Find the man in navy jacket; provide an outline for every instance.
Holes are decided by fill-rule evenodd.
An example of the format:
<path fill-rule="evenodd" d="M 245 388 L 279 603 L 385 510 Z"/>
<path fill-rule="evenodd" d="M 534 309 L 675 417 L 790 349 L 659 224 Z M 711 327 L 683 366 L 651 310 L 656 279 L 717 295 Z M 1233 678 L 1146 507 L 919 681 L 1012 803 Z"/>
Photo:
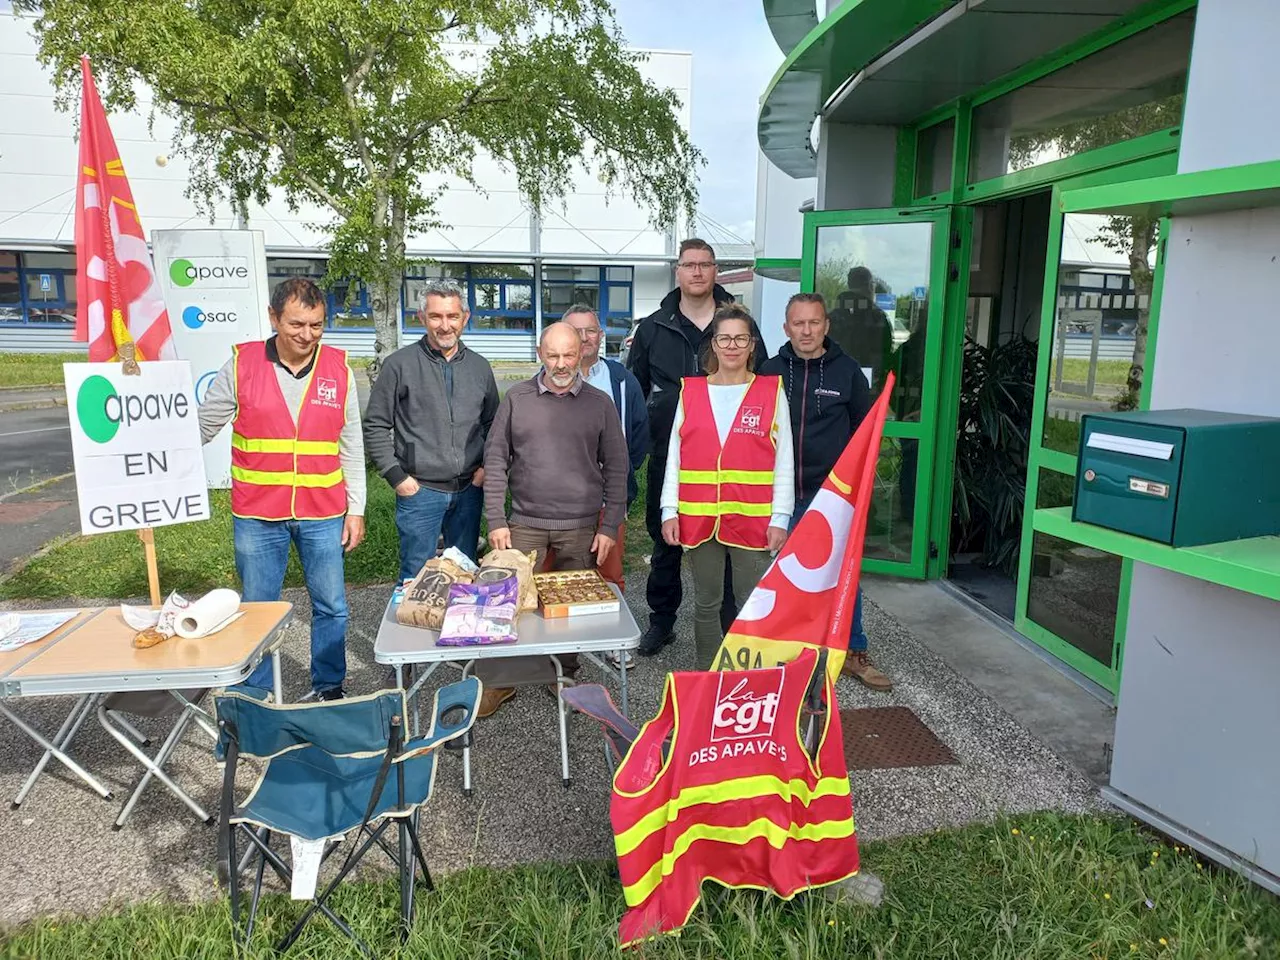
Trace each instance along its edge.
<path fill-rule="evenodd" d="M 847 354 L 828 336 L 830 328 L 824 298 L 818 293 L 798 293 L 788 301 L 783 328 L 789 342 L 761 368 L 760 373 L 781 376 L 792 419 L 793 446 L 796 463 L 796 504 L 791 523 L 792 529 L 801 518 L 870 408 L 869 386 L 858 361 Z M 849 653 L 842 670 L 875 691 L 891 691 L 893 683 L 867 659 L 868 642 L 862 624 L 862 592 L 859 588 L 851 630 Z"/>
<path fill-rule="evenodd" d="M 585 382 L 611 396 L 618 410 L 629 455 L 629 468 L 627 482 L 627 508 L 639 493 L 635 475 L 648 453 L 649 439 L 649 423 L 647 406 L 638 381 L 621 363 L 600 356 L 605 334 L 594 310 L 586 304 L 576 304 L 562 315 L 562 321 L 576 329 L 582 339 L 581 373 Z M 625 590 L 622 565 L 625 523 L 619 528 L 617 544 L 599 568 L 602 576 Z"/>

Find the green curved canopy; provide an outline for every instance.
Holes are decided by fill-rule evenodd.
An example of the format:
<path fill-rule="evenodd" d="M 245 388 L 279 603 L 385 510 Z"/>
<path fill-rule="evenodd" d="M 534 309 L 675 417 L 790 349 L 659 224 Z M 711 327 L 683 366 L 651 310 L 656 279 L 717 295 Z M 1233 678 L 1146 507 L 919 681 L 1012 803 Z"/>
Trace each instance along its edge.
<path fill-rule="evenodd" d="M 846 0 L 797 42 L 765 91 L 758 119 L 758 141 L 765 155 L 783 171 L 796 178 L 816 176 L 816 156 L 810 144 L 811 128 L 823 105 L 844 82 L 926 22 L 953 5 L 958 0 Z M 796 29 L 803 18 L 784 16 L 783 7 L 792 12 L 800 7 L 798 0 L 764 0 L 766 16 L 776 39 L 785 50 L 784 37 L 791 38 L 787 30 Z"/>

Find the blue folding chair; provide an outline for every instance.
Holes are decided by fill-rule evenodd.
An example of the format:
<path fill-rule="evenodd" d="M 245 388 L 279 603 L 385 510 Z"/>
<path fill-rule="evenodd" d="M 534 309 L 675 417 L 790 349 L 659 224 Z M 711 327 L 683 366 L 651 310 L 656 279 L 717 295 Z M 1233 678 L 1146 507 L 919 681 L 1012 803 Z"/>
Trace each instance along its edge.
<path fill-rule="evenodd" d="M 243 941 L 248 945 L 259 906 L 265 868 L 269 866 L 288 885 L 293 871 L 271 847 L 272 835 L 283 834 L 311 841 L 333 840 L 323 851 L 326 859 L 348 833 L 349 853 L 335 877 L 316 897 L 276 949 L 288 950 L 317 911 L 329 919 L 368 957 L 373 954 L 328 904 L 328 898 L 373 845 L 379 846 L 397 866 L 400 879 L 402 938 L 407 937 L 411 924 L 418 867 L 428 891 L 434 887 L 417 834 L 415 813 L 430 799 L 435 776 L 435 749 L 471 729 L 482 690 L 480 680 L 470 677 L 442 688 L 436 693 L 430 730 L 422 737 L 404 740 L 407 707 L 403 690 L 329 702 L 278 705 L 233 692 L 214 698 L 219 734 L 217 753 L 225 763 L 218 845 L 218 877 L 229 889 L 233 931 L 239 936 L 241 903 L 237 838 L 250 843 L 248 865 L 257 868 Z M 235 803 L 235 770 L 242 756 L 267 760 L 259 780 L 240 804 Z M 383 835 L 393 823 L 398 831 L 398 849 L 393 850 Z M 395 790 L 384 790 L 393 769 Z"/>

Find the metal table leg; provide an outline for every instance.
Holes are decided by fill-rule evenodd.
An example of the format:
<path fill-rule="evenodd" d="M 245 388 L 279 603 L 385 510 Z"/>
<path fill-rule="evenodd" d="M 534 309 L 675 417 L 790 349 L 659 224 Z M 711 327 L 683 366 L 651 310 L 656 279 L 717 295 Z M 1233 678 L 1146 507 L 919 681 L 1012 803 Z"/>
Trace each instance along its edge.
<path fill-rule="evenodd" d="M 172 752 L 176 748 L 190 723 L 194 720 L 217 742 L 217 733 L 212 727 L 210 720 L 203 710 L 174 691 L 172 695 L 183 707 L 183 711 L 158 752 L 154 761 L 156 768 L 162 768 Z M 142 793 L 154 775 L 152 770 L 148 767 L 116 819 L 113 829 L 120 829 L 128 818 Z M 127 731 L 129 727 L 123 717 L 103 708 L 99 710 L 99 720 L 105 723 L 109 722 Z"/>
<path fill-rule="evenodd" d="M 565 677 L 560 660 L 557 656 L 551 654 L 550 658 L 556 669 L 556 704 L 558 717 L 563 785 L 567 788 L 571 785 L 569 765 L 566 715 L 567 708 L 560 694 L 566 682 L 572 682 Z"/>
<path fill-rule="evenodd" d="M 64 748 L 74 736 L 98 699 L 98 694 L 87 694 L 80 697 L 55 737 L 51 742 L 0 703 L 0 713 L 36 743 L 45 748 L 45 752 L 26 781 L 15 796 L 11 806 L 16 808 L 22 803 L 38 778 L 44 770 L 50 758 L 54 757 L 96 792 L 105 799 L 112 799 L 112 793 L 64 752 Z"/>
<path fill-rule="evenodd" d="M 620 693 L 621 705 L 621 711 L 624 717 L 629 717 L 628 696 L 628 685 L 627 662 L 628 652 L 623 649 L 618 650 L 619 660 Z"/>
<path fill-rule="evenodd" d="M 98 720 L 104 730 L 118 742 L 142 764 L 144 768 L 159 779 L 203 821 L 212 823 L 212 817 L 193 799 L 188 795 L 143 751 L 133 743 L 127 735 L 117 729 L 110 720 L 105 706 L 100 705 L 97 710 Z M 131 807 L 127 804 L 116 824 L 117 828 L 121 824 Z M 145 779 L 130 799 L 130 804 L 136 801 L 137 795 L 145 784 Z M 175 727 L 175 731 L 180 733 L 179 727 L 185 728 L 185 724 L 180 721 Z M 172 745 L 166 740 L 166 747 L 171 749 Z M 174 738 L 171 732 L 170 739 Z"/>
<path fill-rule="evenodd" d="M 282 686 L 282 675 L 280 649 L 278 644 L 272 651 L 271 654 L 273 669 L 273 692 L 276 704 L 284 704 Z"/>

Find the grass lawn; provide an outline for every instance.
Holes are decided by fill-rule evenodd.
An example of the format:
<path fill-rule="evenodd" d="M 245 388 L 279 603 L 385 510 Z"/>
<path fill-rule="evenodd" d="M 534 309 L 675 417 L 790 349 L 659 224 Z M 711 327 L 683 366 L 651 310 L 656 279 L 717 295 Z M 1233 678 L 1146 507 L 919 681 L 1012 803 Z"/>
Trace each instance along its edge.
<path fill-rule="evenodd" d="M 865 845 L 863 863 L 887 884 L 885 903 L 877 910 L 804 894 L 789 904 L 753 891 L 727 892 L 711 883 L 680 938 L 664 938 L 630 952 L 635 958 L 707 958 L 740 960 L 880 958 L 884 960 L 1142 958 L 1274 957 L 1280 954 L 1280 900 L 1123 820 L 1038 814 L 965 829 Z M 334 905 L 380 958 L 487 960 L 491 958 L 593 958 L 616 955 L 616 923 L 623 909 L 621 890 L 607 863 L 544 865 L 504 870 L 475 868 L 451 876 L 422 900 L 408 944 L 400 946 L 393 931 L 399 898 L 394 882 L 348 888 Z M 171 960 L 270 957 L 269 941 L 286 931 L 302 907 L 277 894 L 267 899 L 251 950 L 239 954 L 228 945 L 229 917 L 225 901 L 196 906 L 152 902 L 91 919 L 56 918 L 38 921 L 11 932 L 0 954 L 13 960 Z M 324 919 L 317 919 L 289 955 L 310 960 L 359 956 Z"/>
<path fill-rule="evenodd" d="M 144 553 L 135 533 L 131 532 L 72 538 L 35 559 L 0 584 L 0 599 L 117 598 L 144 596 L 148 593 Z M 216 587 L 237 585 L 228 490 L 210 491 L 213 517 L 208 521 L 160 528 L 155 531 L 161 588 L 166 592 L 175 589 L 194 596 Z M 346 558 L 346 582 L 352 586 L 394 582 L 398 572 L 398 540 L 394 522 L 395 494 L 381 477 L 370 470 L 367 477 L 366 540 Z M 644 528 L 644 474 L 639 475 L 640 493 L 631 510 L 625 556 L 627 571 L 642 566 L 652 547 Z M 295 554 L 291 555 L 285 586 L 303 586 L 303 578 Z"/>
<path fill-rule="evenodd" d="M 25 387 L 60 386 L 64 383 L 63 362 L 85 362 L 88 354 L 82 353 L 0 353 L 0 387 Z"/>
<path fill-rule="evenodd" d="M 1127 380 L 1130 362 L 1126 360 L 1098 360 L 1094 384 L 1124 386 Z M 1088 358 L 1063 358 L 1063 381 L 1084 384 L 1088 381 L 1089 363 Z M 1057 357 L 1052 360 L 1050 378 L 1056 378 L 1057 366 Z"/>

